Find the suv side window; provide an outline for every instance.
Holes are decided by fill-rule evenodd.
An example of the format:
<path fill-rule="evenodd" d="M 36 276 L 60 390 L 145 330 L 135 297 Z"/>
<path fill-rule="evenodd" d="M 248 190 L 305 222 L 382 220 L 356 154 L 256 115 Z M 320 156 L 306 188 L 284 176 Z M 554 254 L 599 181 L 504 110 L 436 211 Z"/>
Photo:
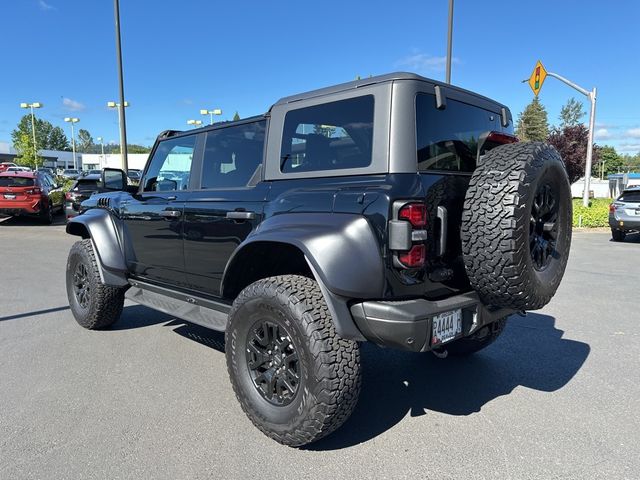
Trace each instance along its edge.
<path fill-rule="evenodd" d="M 215 130 L 208 132 L 205 145 L 203 160 L 201 187 L 203 189 L 245 187 L 249 182 L 262 162 L 265 139 L 266 121 L 259 121 Z"/>
<path fill-rule="evenodd" d="M 280 170 L 284 173 L 359 168 L 369 166 L 372 161 L 374 106 L 374 95 L 365 95 L 358 97 L 289 111 L 285 117 L 282 143 L 280 157 L 281 161 Z"/>
<path fill-rule="evenodd" d="M 190 136 L 179 137 L 161 141 L 158 146 L 152 158 L 144 179 L 144 191 L 167 191 L 186 190 L 189 184 L 190 172 L 196 140 L 196 135 L 188 135 Z"/>

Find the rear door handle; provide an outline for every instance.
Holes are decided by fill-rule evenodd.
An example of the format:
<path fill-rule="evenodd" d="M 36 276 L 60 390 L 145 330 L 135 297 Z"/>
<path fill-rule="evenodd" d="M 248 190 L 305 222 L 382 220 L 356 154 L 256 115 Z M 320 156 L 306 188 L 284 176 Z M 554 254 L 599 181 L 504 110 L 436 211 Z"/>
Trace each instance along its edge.
<path fill-rule="evenodd" d="M 176 218 L 181 216 L 182 212 L 178 210 L 164 210 L 159 213 L 163 217 L 172 218 Z"/>
<path fill-rule="evenodd" d="M 256 218 L 256 216 L 255 212 L 247 211 L 230 211 L 226 213 L 226 218 L 230 219 L 239 220 L 252 220 Z"/>

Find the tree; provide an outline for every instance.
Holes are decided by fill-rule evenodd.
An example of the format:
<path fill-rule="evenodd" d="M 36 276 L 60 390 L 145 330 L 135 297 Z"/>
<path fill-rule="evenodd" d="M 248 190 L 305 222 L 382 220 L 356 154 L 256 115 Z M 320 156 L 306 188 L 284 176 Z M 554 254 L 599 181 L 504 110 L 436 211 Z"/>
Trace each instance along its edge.
<path fill-rule="evenodd" d="M 614 147 L 610 146 L 603 146 L 601 147 L 597 146 L 597 153 L 599 161 L 593 163 L 592 176 L 597 177 L 603 176 L 604 179 L 610 174 L 618 173 L 623 170 L 624 160 L 616 151 Z"/>
<path fill-rule="evenodd" d="M 554 128 L 548 138 L 547 141 L 557 149 L 561 156 L 565 164 L 570 182 L 573 183 L 584 175 L 588 140 L 588 130 L 582 123 L 574 126 L 569 126 L 562 129 Z M 598 148 L 593 151 L 592 161 L 595 166 L 598 161 Z"/>
<path fill-rule="evenodd" d="M 21 133 L 17 139 L 14 138 L 14 147 L 17 151 L 20 157 L 20 159 L 16 162 L 22 165 L 32 167 L 41 166 L 43 162 L 41 157 L 34 150 L 33 139 L 31 134 Z"/>
<path fill-rule="evenodd" d="M 134 144 L 127 144 L 127 154 L 149 153 L 152 149 L 150 147 Z M 116 144 L 112 145 L 105 145 L 105 153 L 120 154 L 120 146 Z"/>
<path fill-rule="evenodd" d="M 53 127 L 49 135 L 48 139 L 47 144 L 48 149 L 53 150 L 66 151 L 70 150 L 69 142 L 62 128 L 58 127 Z"/>
<path fill-rule="evenodd" d="M 566 104 L 562 107 L 559 118 L 561 122 L 559 127 L 562 128 L 569 126 L 575 126 L 581 123 L 581 119 L 585 114 L 582 103 L 571 97 Z"/>
<path fill-rule="evenodd" d="M 84 129 L 79 129 L 77 136 L 76 151 L 83 152 L 87 153 L 92 151 L 94 146 L 93 138 L 88 130 Z"/>
<path fill-rule="evenodd" d="M 516 129 L 516 134 L 522 141 L 545 141 L 549 134 L 548 114 L 536 95 L 533 100 L 518 117 Z"/>
<path fill-rule="evenodd" d="M 236 121 L 241 119 L 241 117 L 239 115 L 238 111 L 236 111 L 233 117 L 233 121 Z"/>

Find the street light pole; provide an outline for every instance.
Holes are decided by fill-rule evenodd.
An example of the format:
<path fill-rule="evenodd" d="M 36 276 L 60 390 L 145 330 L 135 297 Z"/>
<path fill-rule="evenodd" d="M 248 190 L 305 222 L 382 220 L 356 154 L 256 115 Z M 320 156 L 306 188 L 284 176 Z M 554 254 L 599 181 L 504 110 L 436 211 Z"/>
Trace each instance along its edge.
<path fill-rule="evenodd" d="M 214 121 L 213 119 L 215 114 L 216 115 L 220 115 L 222 114 L 222 110 L 217 108 L 212 110 L 206 109 L 201 109 L 200 112 L 201 115 L 209 115 L 210 117 L 210 125 L 213 125 Z"/>
<path fill-rule="evenodd" d="M 120 22 L 119 0 L 114 0 L 114 10 L 116 37 L 116 50 L 118 66 L 119 94 L 120 101 L 118 108 L 119 114 L 120 132 L 121 150 L 122 166 L 124 171 L 128 172 L 127 140 L 126 133 L 125 102 L 122 59 L 121 43 Z"/>
<path fill-rule="evenodd" d="M 105 159 L 103 137 L 97 137 L 97 140 L 100 142 L 101 146 L 101 156 L 100 169 L 104 168 L 103 165 L 105 161 Z"/>
<path fill-rule="evenodd" d="M 35 170 L 37 170 L 37 147 L 35 127 L 35 117 L 34 108 L 40 108 L 44 105 L 38 102 L 34 102 L 30 103 L 20 103 L 21 108 L 30 108 L 31 114 L 32 131 L 34 150 L 34 162 Z"/>
<path fill-rule="evenodd" d="M 453 22 L 454 0 L 449 0 L 448 30 L 447 52 L 446 65 L 446 83 L 449 84 L 451 83 L 451 73 L 452 51 L 452 38 Z"/>
<path fill-rule="evenodd" d="M 66 122 L 71 123 L 72 142 L 72 146 L 73 158 L 74 169 L 78 170 L 76 155 L 75 141 L 74 124 L 78 122 L 79 122 L 79 118 L 71 117 L 67 117 L 63 120 Z"/>
<path fill-rule="evenodd" d="M 590 114 L 588 140 L 585 170 L 585 182 L 583 196 L 583 206 L 587 207 L 589 203 L 589 193 L 591 176 L 593 149 L 593 140 L 595 125 L 596 99 L 597 95 L 597 90 L 595 87 L 590 91 L 583 88 L 558 74 L 547 71 L 547 75 L 557 79 L 578 91 L 589 98 L 590 102 Z"/>
<path fill-rule="evenodd" d="M 190 119 L 186 121 L 188 125 L 193 125 L 193 128 L 196 128 L 202 124 L 202 122 L 203 121 L 199 120 Z"/>

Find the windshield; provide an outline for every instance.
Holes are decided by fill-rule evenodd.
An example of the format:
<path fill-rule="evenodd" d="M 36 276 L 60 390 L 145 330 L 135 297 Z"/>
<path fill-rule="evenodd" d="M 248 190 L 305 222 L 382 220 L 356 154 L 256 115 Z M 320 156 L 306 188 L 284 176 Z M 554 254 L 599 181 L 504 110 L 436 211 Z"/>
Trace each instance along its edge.
<path fill-rule="evenodd" d="M 636 190 L 638 191 L 627 191 L 623 192 L 617 200 L 617 201 L 626 202 L 634 202 L 632 203 L 640 202 L 640 190 Z"/>
<path fill-rule="evenodd" d="M 34 186 L 34 179 L 25 177 L 13 176 L 7 177 L 0 177 L 0 187 L 23 187 Z"/>
<path fill-rule="evenodd" d="M 79 172 L 76 170 L 64 170 L 63 174 L 74 174 Z"/>

